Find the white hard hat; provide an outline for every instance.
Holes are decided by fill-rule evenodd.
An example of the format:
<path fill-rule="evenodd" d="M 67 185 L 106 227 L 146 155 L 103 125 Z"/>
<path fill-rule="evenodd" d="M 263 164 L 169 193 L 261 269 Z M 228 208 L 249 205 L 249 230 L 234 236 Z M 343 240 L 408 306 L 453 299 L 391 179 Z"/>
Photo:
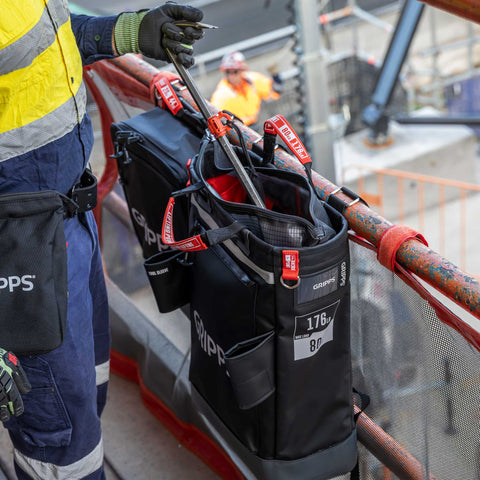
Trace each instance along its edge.
<path fill-rule="evenodd" d="M 220 68 L 221 71 L 232 70 L 246 70 L 247 66 L 244 55 L 238 51 L 234 51 L 236 52 L 229 53 L 223 56 Z"/>

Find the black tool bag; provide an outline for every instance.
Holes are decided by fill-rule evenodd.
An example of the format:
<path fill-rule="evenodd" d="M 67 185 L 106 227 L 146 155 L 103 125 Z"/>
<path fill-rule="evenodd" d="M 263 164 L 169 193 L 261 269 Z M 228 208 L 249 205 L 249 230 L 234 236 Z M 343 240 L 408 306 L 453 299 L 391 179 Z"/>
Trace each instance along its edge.
<path fill-rule="evenodd" d="M 190 292 L 190 264 L 185 254 L 174 253 L 161 242 L 161 229 L 165 209 L 172 192 L 184 188 L 188 181 L 187 163 L 198 151 L 204 130 L 204 125 L 195 112 L 185 106 L 174 117 L 170 111 L 158 107 L 124 121 L 111 126 L 111 133 L 115 148 L 120 179 L 129 209 L 132 222 L 145 259 L 145 267 L 160 312 L 168 312 L 188 303 Z M 176 228 L 181 232 L 186 233 L 188 216 L 185 203 L 178 206 L 184 211 L 178 218 Z"/>
<path fill-rule="evenodd" d="M 80 181 L 66 196 L 54 191 L 45 191 L 5 194 L 0 196 L 0 258 L 0 347 L 11 351 L 18 355 L 35 355 L 49 352 L 60 346 L 63 341 L 66 323 L 68 294 L 67 275 L 67 249 L 63 224 L 64 218 L 90 210 L 96 206 L 96 179 L 87 169 L 82 176 Z"/>
<path fill-rule="evenodd" d="M 171 199 L 166 212 L 163 229 L 164 242 L 176 248 L 193 253 L 191 308 L 191 354 L 190 379 L 194 387 L 242 444 L 260 459 L 265 479 L 328 479 L 351 471 L 356 463 L 356 432 L 353 416 L 350 347 L 350 309 L 349 256 L 346 221 L 339 213 L 318 199 L 306 178 L 296 173 L 277 169 L 270 165 L 250 170 L 254 184 L 264 197 L 267 210 L 247 204 L 245 192 L 216 143 L 206 138 L 191 168 L 192 185 Z M 190 205 L 190 234 L 188 238 L 179 237 L 174 225 L 177 201 L 188 197 Z M 261 164 L 263 160 L 252 153 L 237 149 L 238 156 L 246 163 Z"/>

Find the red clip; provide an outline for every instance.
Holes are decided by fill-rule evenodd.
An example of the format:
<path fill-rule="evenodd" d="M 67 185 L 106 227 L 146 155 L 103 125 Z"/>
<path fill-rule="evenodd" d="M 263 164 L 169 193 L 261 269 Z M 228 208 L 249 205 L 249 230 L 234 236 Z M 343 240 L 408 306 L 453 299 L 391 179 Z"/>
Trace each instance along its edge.
<path fill-rule="evenodd" d="M 208 127 L 211 133 L 217 138 L 218 138 L 226 134 L 229 128 L 220 120 L 225 117 L 227 120 L 231 120 L 234 118 L 232 116 L 224 112 L 221 111 L 216 114 L 211 116 L 208 120 Z"/>
<path fill-rule="evenodd" d="M 276 130 L 273 125 L 269 120 L 268 120 L 264 122 L 264 133 L 275 135 L 276 135 Z"/>

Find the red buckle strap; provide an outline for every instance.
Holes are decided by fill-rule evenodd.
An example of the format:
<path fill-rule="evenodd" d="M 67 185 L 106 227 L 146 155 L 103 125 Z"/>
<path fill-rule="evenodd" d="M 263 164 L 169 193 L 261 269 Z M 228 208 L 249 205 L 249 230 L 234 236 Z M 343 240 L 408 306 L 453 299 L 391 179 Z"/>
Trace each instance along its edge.
<path fill-rule="evenodd" d="M 289 289 L 293 289 L 297 288 L 300 282 L 299 271 L 299 252 L 296 250 L 283 250 L 282 253 L 283 259 L 283 263 L 282 274 L 280 278 L 280 281 L 283 286 Z M 292 284 L 287 284 L 286 281 L 292 281 L 296 283 Z"/>
<path fill-rule="evenodd" d="M 180 78 L 179 76 L 170 72 L 160 72 L 154 76 L 150 82 L 149 89 L 150 98 L 153 104 L 157 105 L 157 96 L 156 91 L 160 92 L 160 86 L 159 88 L 160 83 L 165 83 L 163 82 L 169 83 L 174 81 L 178 81 Z"/>
<path fill-rule="evenodd" d="M 393 272 L 395 270 L 396 254 L 401 245 L 406 241 L 410 239 L 414 239 L 418 240 L 428 247 L 428 243 L 422 235 L 414 229 L 404 225 L 394 225 L 387 229 L 381 236 L 378 241 L 377 248 L 377 258 L 381 264 Z"/>

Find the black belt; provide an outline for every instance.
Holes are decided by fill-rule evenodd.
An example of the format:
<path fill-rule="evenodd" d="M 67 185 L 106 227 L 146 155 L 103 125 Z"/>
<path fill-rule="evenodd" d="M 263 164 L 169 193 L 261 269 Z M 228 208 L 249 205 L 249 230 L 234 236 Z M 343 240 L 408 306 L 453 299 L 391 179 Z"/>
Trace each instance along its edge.
<path fill-rule="evenodd" d="M 72 217 L 77 214 L 85 212 L 94 209 L 97 203 L 97 179 L 88 167 L 83 173 L 79 181 L 66 195 L 70 201 L 65 203 L 66 211 L 67 216 Z"/>

